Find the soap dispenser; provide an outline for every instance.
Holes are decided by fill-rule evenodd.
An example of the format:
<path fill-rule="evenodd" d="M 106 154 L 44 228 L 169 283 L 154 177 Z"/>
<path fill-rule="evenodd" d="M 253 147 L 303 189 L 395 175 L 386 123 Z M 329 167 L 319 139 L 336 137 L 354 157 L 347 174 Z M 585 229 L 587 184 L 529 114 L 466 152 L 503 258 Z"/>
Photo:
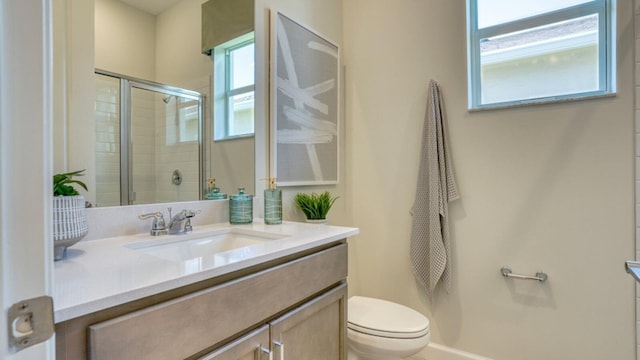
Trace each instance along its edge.
<path fill-rule="evenodd" d="M 238 194 L 230 195 L 229 198 L 229 220 L 231 224 L 248 224 L 252 223 L 253 219 L 253 199 L 252 195 L 246 194 L 245 189 L 241 187 L 238 191 Z"/>
<path fill-rule="evenodd" d="M 221 193 L 219 188 L 215 186 L 215 178 L 209 178 L 207 179 L 208 187 L 207 191 L 206 196 L 205 196 L 207 200 L 220 200 L 225 199 L 227 198 L 227 194 L 223 193 Z"/>
<path fill-rule="evenodd" d="M 276 183 L 275 178 L 266 178 L 261 180 L 267 180 L 267 189 L 264 190 L 264 223 L 269 225 L 282 224 L 282 194 L 281 189 L 276 188 Z"/>

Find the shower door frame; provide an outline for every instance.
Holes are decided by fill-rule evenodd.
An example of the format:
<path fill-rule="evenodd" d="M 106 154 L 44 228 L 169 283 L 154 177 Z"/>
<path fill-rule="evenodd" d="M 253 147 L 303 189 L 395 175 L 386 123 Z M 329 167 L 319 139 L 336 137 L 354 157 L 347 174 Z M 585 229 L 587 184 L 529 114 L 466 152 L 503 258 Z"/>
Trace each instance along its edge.
<path fill-rule="evenodd" d="M 198 101 L 198 167 L 199 171 L 198 182 L 198 199 L 202 200 L 205 181 L 206 163 L 206 153 L 204 143 L 204 132 L 205 104 L 206 96 L 198 92 L 155 82 L 141 79 L 99 69 L 95 69 L 95 74 L 111 77 L 119 79 L 120 85 L 120 92 L 119 96 L 120 108 L 120 205 L 132 205 L 134 195 L 133 186 L 132 132 L 131 125 L 132 121 L 131 117 L 131 100 L 132 88 L 156 92 L 169 96 L 177 96 L 191 100 Z"/>

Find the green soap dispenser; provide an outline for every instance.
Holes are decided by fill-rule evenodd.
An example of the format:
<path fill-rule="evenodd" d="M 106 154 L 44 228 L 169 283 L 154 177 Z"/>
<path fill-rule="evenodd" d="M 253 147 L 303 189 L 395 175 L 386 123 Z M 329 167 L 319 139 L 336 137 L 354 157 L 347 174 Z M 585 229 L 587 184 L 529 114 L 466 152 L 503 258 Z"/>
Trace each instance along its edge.
<path fill-rule="evenodd" d="M 205 196 L 207 200 L 220 200 L 225 199 L 227 198 L 227 194 L 223 193 L 221 193 L 219 188 L 215 186 L 215 178 L 209 178 L 207 179 L 208 185 L 207 193 Z"/>
<path fill-rule="evenodd" d="M 282 224 L 282 194 L 281 189 L 276 188 L 276 178 L 265 178 L 264 180 L 268 181 L 267 187 L 264 191 L 264 223 L 269 225 Z"/>
<path fill-rule="evenodd" d="M 248 224 L 252 223 L 253 219 L 253 199 L 252 195 L 246 194 L 244 188 L 239 188 L 238 194 L 230 195 L 229 200 L 229 206 L 230 224 Z"/>

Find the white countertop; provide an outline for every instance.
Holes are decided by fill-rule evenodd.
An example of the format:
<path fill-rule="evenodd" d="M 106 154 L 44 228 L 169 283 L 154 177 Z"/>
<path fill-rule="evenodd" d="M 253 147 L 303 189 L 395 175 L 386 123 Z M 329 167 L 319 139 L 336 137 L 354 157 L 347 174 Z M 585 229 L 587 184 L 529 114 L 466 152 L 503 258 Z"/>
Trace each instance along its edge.
<path fill-rule="evenodd" d="M 261 219 L 256 219 L 252 225 L 231 225 L 227 223 L 208 225 L 194 226 L 194 231 L 188 235 L 167 235 L 154 238 L 147 234 L 124 236 L 81 242 L 69 248 L 63 260 L 55 262 L 54 318 L 57 323 L 155 294 L 215 277 L 339 240 L 360 233 L 357 228 L 289 222 L 278 225 L 265 225 Z M 282 235 L 283 238 L 270 240 L 254 245 L 207 256 L 196 257 L 186 261 L 175 261 L 167 260 L 135 250 L 130 246 L 138 242 L 166 239 L 172 241 L 183 236 L 193 237 L 229 227 Z"/>

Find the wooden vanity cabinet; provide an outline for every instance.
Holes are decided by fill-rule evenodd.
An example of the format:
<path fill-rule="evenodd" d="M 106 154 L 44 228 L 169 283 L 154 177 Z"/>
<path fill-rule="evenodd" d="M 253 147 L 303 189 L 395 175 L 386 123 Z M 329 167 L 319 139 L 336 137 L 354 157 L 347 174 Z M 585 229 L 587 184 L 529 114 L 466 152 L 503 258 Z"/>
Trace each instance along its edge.
<path fill-rule="evenodd" d="M 202 288 L 181 289 L 80 317 L 56 325 L 57 359 L 206 359 L 225 360 L 270 359 L 270 351 L 273 360 L 287 359 L 346 360 L 346 304 L 347 246 L 343 240 L 332 244 L 229 275 L 222 279 L 213 279 Z"/>
<path fill-rule="evenodd" d="M 346 360 L 345 351 L 346 330 L 342 323 L 346 316 L 346 283 L 310 301 L 233 342 L 217 349 L 198 360 L 282 360 L 286 359 L 311 360 Z"/>

